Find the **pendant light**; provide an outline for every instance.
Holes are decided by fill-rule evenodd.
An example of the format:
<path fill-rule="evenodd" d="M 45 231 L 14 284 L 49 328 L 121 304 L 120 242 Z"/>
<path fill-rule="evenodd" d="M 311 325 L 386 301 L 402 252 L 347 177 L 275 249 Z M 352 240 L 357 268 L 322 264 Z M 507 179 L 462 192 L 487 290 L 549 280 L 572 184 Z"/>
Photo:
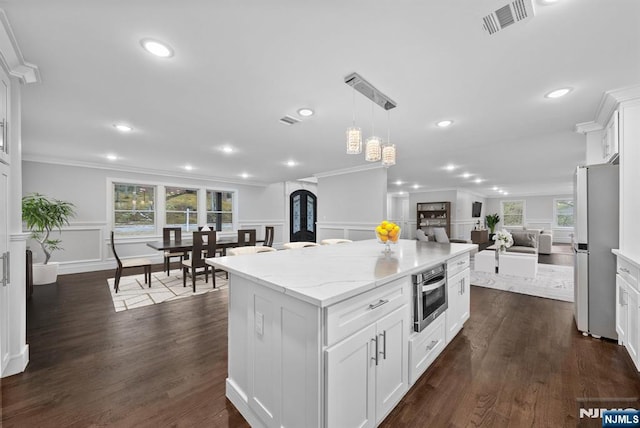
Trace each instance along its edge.
<path fill-rule="evenodd" d="M 379 137 L 375 136 L 374 123 L 374 119 L 373 102 L 372 105 L 372 136 L 366 140 L 365 151 L 365 160 L 369 162 L 375 162 L 381 160 L 382 148 L 382 143 Z"/>
<path fill-rule="evenodd" d="M 348 128 L 346 132 L 347 138 L 347 154 L 360 154 L 362 151 L 362 133 L 360 128 L 355 126 L 355 87 L 353 90 L 353 126 Z"/>
<path fill-rule="evenodd" d="M 382 151 L 381 155 L 382 159 L 382 164 L 385 168 L 396 164 L 396 153 L 395 144 L 391 144 L 390 139 L 390 113 L 391 112 L 387 111 L 387 126 L 388 124 L 387 140 L 386 144 L 382 147 Z"/>

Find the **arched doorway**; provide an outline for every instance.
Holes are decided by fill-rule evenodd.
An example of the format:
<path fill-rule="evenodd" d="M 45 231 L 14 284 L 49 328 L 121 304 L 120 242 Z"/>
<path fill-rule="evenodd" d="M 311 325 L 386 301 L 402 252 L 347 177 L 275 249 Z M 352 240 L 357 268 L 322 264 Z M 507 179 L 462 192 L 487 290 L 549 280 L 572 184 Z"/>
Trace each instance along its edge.
<path fill-rule="evenodd" d="M 313 193 L 307 190 L 297 190 L 290 195 L 290 238 L 291 242 L 305 241 L 316 242 L 316 228 L 317 206 L 317 198 Z"/>

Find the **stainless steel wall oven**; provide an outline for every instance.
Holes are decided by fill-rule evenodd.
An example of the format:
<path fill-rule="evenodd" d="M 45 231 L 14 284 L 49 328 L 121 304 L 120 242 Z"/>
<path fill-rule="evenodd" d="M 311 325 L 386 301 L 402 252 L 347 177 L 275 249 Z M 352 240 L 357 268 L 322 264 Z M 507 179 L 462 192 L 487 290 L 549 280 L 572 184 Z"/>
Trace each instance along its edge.
<path fill-rule="evenodd" d="M 412 275 L 413 289 L 414 313 L 414 330 L 418 332 L 423 330 L 434 320 L 448 308 L 447 290 L 446 281 L 446 272 L 445 265 L 440 265 L 431 269 Z"/>

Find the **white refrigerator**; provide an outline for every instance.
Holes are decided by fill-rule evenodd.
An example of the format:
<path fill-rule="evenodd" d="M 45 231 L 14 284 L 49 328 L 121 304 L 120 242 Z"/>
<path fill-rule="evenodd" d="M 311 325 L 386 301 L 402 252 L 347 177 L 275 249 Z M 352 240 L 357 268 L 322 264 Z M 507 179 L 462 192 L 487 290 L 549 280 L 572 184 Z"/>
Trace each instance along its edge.
<path fill-rule="evenodd" d="M 574 264 L 574 312 L 577 328 L 585 334 L 617 340 L 615 325 L 616 267 L 616 259 L 610 250 L 618 248 L 619 236 L 619 180 L 618 165 L 602 164 L 577 168 L 574 183 L 575 211 Z"/>

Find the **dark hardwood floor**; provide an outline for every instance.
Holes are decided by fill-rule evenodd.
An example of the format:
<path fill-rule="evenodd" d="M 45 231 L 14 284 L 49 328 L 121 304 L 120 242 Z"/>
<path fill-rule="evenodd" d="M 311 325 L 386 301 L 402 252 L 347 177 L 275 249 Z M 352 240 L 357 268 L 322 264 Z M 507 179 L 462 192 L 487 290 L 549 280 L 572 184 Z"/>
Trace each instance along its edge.
<path fill-rule="evenodd" d="M 118 313 L 114 312 L 106 281 L 113 271 L 60 276 L 58 285 L 36 287 L 28 308 L 28 338 L 31 360 L 25 372 L 2 380 L 2 427 L 247 427 L 246 423 L 225 397 L 225 379 L 227 371 L 227 290 Z M 597 398 L 634 398 L 636 409 L 640 390 L 640 378 L 623 348 L 612 342 L 583 337 L 575 329 L 572 317 L 572 304 L 478 287 L 471 287 L 471 317 L 464 328 L 383 423 L 383 427 L 500 426 L 575 426 L 578 420 L 577 399 L 582 397 Z"/>

